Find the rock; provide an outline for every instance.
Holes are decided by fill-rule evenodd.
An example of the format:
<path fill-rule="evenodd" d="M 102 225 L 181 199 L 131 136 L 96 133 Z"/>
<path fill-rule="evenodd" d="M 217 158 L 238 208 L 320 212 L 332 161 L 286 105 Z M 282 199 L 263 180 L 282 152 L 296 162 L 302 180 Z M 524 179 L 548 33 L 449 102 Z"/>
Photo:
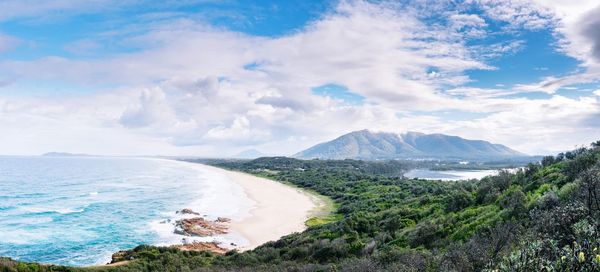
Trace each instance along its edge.
<path fill-rule="evenodd" d="M 218 217 L 216 221 L 217 222 L 223 223 L 227 223 L 231 222 L 231 219 L 223 217 Z"/>
<path fill-rule="evenodd" d="M 128 261 L 129 260 L 125 257 L 132 252 L 130 251 L 132 250 L 121 250 L 123 251 L 119 251 L 113 254 L 112 255 L 111 261 L 110 264 L 118 263 L 126 261 Z"/>
<path fill-rule="evenodd" d="M 176 221 L 174 233 L 177 234 L 189 236 L 199 236 L 203 237 L 207 236 L 211 236 L 219 234 L 228 234 L 228 225 L 222 223 L 217 221 L 208 221 L 201 217 L 197 217 L 195 218 L 189 218 L 178 220 Z"/>
<path fill-rule="evenodd" d="M 200 214 L 190 209 L 186 208 L 184 209 L 180 210 L 182 211 L 177 211 L 176 214 L 187 214 L 198 215 Z"/>
<path fill-rule="evenodd" d="M 185 231 L 182 229 L 177 227 L 174 229 L 174 233 L 180 235 L 187 235 Z"/>

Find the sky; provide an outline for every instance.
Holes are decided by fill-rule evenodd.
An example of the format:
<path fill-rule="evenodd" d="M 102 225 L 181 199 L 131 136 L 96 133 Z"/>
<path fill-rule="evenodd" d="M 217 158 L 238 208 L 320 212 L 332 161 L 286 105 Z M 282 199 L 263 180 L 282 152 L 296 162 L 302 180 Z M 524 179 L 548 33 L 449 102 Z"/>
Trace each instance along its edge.
<path fill-rule="evenodd" d="M 368 129 L 375 131 L 441 133 L 499 143 L 529 154 L 550 154 L 568 150 L 600 140 L 600 2 L 593 0 L 540 0 L 370 1 L 348 0 L 333 1 L 139 0 L 0 0 L 0 155 L 34 155 L 52 151 L 109 155 L 172 155 L 226 157 L 250 149 L 273 155 L 290 155 L 316 144 L 355 130 Z"/>

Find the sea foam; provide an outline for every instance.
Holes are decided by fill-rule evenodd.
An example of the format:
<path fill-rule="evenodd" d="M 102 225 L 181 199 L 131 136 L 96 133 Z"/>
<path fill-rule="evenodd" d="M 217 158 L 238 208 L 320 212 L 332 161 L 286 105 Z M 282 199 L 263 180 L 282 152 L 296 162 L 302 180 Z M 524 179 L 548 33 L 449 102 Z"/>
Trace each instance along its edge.
<path fill-rule="evenodd" d="M 186 208 L 192 209 L 209 218 L 225 217 L 240 219 L 246 217 L 254 203 L 246 197 L 242 189 L 222 174 L 201 165 L 160 159 L 81 157 L 74 158 L 22 157 L 0 157 L 0 168 L 4 173 L 0 178 L 0 197 L 2 201 L 0 213 L 0 255 L 22 260 L 65 265 L 90 265 L 106 263 L 110 258 L 110 254 L 119 250 L 130 249 L 141 244 L 166 245 L 181 243 L 183 236 L 174 234 L 174 220 L 181 219 L 182 215 L 174 212 Z M 187 241 L 217 241 L 226 246 L 232 243 L 243 245 L 246 239 L 234 233 L 212 237 L 194 238 L 186 237 Z"/>

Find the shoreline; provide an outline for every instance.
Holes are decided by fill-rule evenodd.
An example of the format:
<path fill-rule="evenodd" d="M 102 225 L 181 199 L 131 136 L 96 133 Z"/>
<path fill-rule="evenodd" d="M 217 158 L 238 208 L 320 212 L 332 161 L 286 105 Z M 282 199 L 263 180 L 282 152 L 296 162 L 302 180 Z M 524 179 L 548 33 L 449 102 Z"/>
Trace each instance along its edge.
<path fill-rule="evenodd" d="M 250 216 L 240 219 L 231 219 L 230 230 L 241 235 L 248 241 L 247 245 L 234 247 L 239 251 L 251 250 L 269 241 L 275 241 L 284 236 L 297 232 L 303 232 L 307 227 L 305 222 L 322 209 L 326 204 L 319 198 L 301 189 L 276 181 L 241 172 L 229 170 L 203 164 L 198 165 L 224 175 L 230 180 L 242 188 L 247 197 L 255 203 L 249 212 Z"/>
<path fill-rule="evenodd" d="M 158 242 L 141 243 L 160 247 L 172 247 L 193 245 L 181 250 L 205 250 L 221 253 L 209 248 L 194 247 L 193 241 L 198 241 L 203 244 L 214 244 L 217 251 L 221 249 L 243 251 L 251 250 L 268 242 L 278 240 L 282 237 L 308 229 L 307 220 L 322 215 L 330 205 L 325 197 L 308 190 L 271 179 L 250 174 L 198 163 L 158 158 L 139 158 L 173 162 L 177 164 L 184 164 L 188 167 L 202 170 L 197 180 L 193 176 L 189 181 L 184 189 L 191 193 L 196 191 L 198 186 L 191 186 L 197 183 L 201 188 L 206 182 L 218 185 L 199 196 L 191 196 L 192 202 L 185 205 L 188 198 L 181 203 L 157 213 L 160 218 L 152 219 L 147 225 L 147 229 L 158 233 Z M 229 233 L 204 236 L 186 236 L 175 233 L 175 220 L 198 217 L 205 218 L 211 223 L 221 217 L 228 220 Z M 121 265 L 127 263 L 115 261 L 114 255 L 134 248 L 104 251 L 96 262 L 89 264 L 69 264 L 79 267 L 89 267 Z M 178 215 L 177 211 L 188 208 L 194 209 L 197 213 L 188 216 Z M 174 169 L 179 169 L 175 164 Z"/>
<path fill-rule="evenodd" d="M 253 203 L 246 215 L 241 217 L 226 218 L 228 232 L 207 237 L 213 237 L 213 240 L 197 241 L 192 240 L 188 243 L 175 243 L 164 246 L 179 248 L 180 250 L 209 251 L 219 254 L 232 250 L 241 252 L 253 249 L 268 242 L 278 240 L 282 237 L 298 232 L 302 232 L 308 228 L 307 221 L 312 218 L 318 218 L 332 211 L 332 206 L 324 197 L 316 193 L 292 185 L 246 173 L 193 162 L 178 161 L 206 170 L 226 178 L 230 182 L 240 187 L 245 197 Z M 242 237 L 246 243 L 234 245 L 222 244 L 215 237 L 233 235 Z M 111 262 L 101 266 L 115 266 L 126 264 L 128 260 L 115 259 L 115 255 L 126 250 L 116 252 L 111 255 Z M 193 220 L 206 218 L 195 211 L 185 208 L 189 213 L 198 215 L 198 217 L 187 217 Z"/>

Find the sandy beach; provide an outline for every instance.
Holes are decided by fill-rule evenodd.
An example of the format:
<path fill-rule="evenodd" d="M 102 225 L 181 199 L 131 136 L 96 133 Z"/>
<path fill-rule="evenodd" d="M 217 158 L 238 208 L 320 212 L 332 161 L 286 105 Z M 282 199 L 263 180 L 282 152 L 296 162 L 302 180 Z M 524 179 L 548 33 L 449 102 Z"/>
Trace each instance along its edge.
<path fill-rule="evenodd" d="M 248 197 L 253 200 L 256 204 L 250 212 L 251 216 L 241 220 L 232 220 L 230 229 L 242 235 L 249 241 L 249 245 L 236 248 L 241 251 L 252 249 L 267 242 L 277 240 L 286 235 L 296 232 L 300 232 L 306 229 L 305 221 L 319 210 L 325 205 L 322 200 L 300 189 L 271 180 L 254 176 L 249 174 L 231 171 L 209 166 L 203 166 L 225 175 L 234 182 L 241 186 Z"/>

